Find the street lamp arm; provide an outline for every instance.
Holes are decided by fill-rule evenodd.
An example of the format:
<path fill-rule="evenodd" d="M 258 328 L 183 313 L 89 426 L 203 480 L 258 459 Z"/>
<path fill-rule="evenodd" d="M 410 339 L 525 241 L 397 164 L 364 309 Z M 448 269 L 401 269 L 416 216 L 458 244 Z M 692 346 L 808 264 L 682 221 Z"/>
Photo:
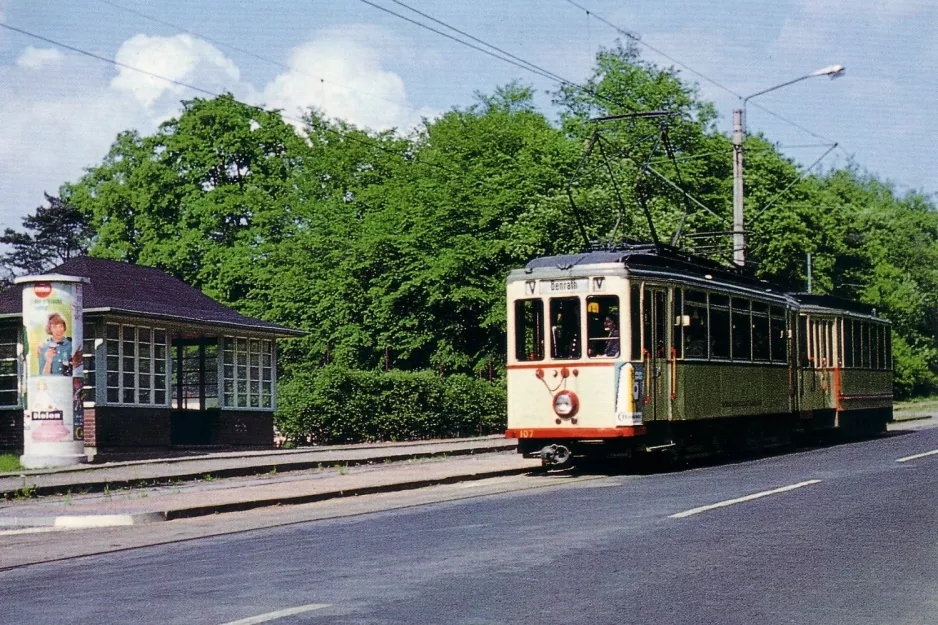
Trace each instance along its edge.
<path fill-rule="evenodd" d="M 743 145 L 745 133 L 744 115 L 747 101 L 755 97 L 785 87 L 809 78 L 826 75 L 833 79 L 844 74 L 845 68 L 841 65 L 832 65 L 808 74 L 754 93 L 742 99 L 742 107 L 733 110 L 733 247 L 734 263 L 740 266 L 745 266 L 744 198 L 743 171 Z M 782 192 L 787 191 L 788 186 Z"/>
<path fill-rule="evenodd" d="M 743 98 L 743 106 L 745 109 L 745 105 L 748 100 L 758 96 L 790 85 L 812 77 L 828 75 L 832 79 L 842 76 L 847 69 L 841 65 L 835 65 L 824 68 L 803 76 L 794 79 L 787 82 L 776 85 L 755 93 Z"/>

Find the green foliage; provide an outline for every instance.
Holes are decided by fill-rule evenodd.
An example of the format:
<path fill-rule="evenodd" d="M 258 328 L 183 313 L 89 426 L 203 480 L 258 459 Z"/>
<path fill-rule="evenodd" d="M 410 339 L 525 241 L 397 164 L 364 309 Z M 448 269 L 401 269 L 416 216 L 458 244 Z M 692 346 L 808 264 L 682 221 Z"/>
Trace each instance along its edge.
<path fill-rule="evenodd" d="M 673 67 L 661 68 L 642 59 L 633 44 L 600 50 L 586 90 L 562 87 L 553 97 L 561 113 L 556 124 L 535 108 L 530 87 L 513 83 L 478 96 L 474 105 L 427 120 L 406 138 L 393 131 L 369 132 L 310 110 L 300 131 L 276 114 L 242 104 L 230 96 L 185 101 L 181 113 L 148 138 L 131 131 L 120 134 L 102 163 L 62 190 L 24 226 L 36 234 L 6 233 L 18 257 L 7 256 L 6 265 L 24 270 L 91 241 L 91 254 L 160 267 L 246 314 L 308 331 L 307 336 L 281 343 L 281 421 L 293 437 L 338 440 L 407 438 L 436 432 L 479 431 L 494 412 L 455 424 L 441 406 L 459 405 L 476 391 L 445 395 L 453 385 L 477 383 L 456 375 L 503 367 L 505 356 L 504 280 L 508 271 L 533 257 L 580 251 L 584 240 L 567 198 L 567 183 L 580 171 L 571 189 L 588 239 L 609 242 L 652 235 L 641 206 L 646 206 L 661 241 L 668 242 L 683 227 L 679 247 L 728 260 L 732 188 L 730 139 L 716 129 L 717 110 Z M 760 277 L 802 289 L 807 279 L 805 254 L 813 254 L 813 290 L 861 300 L 894 322 L 897 391 L 905 395 L 930 391 L 938 373 L 938 214 L 931 199 L 914 193 L 900 197 L 890 186 L 852 167 L 809 175 L 764 136 L 746 138 L 746 202 L 749 254 Z M 591 118 L 647 111 L 669 111 L 666 127 L 670 155 L 664 154 L 662 118 L 598 123 Z M 584 147 L 598 126 L 604 131 L 593 162 L 578 170 Z M 78 239 L 58 241 L 48 227 L 60 212 Z M 396 370 L 427 373 L 370 374 L 386 361 Z M 408 413 L 406 397 L 419 397 L 426 411 Z M 699 204 L 662 182 L 661 175 L 678 184 Z M 329 412 L 328 400 L 342 404 L 343 413 Z"/>
<path fill-rule="evenodd" d="M 288 440 L 321 444 L 410 440 L 482 435 L 499 432 L 504 428 L 506 394 L 503 385 L 458 374 L 444 377 L 425 371 L 412 372 L 392 371 L 387 373 L 355 370 L 333 365 L 319 369 L 297 373 L 280 386 L 275 423 Z"/>
<path fill-rule="evenodd" d="M 10 454 L 0 454 L 0 473 L 21 471 L 23 468 L 19 461 L 18 455 Z"/>
<path fill-rule="evenodd" d="M 33 215 L 28 215 L 22 219 L 23 231 L 16 231 L 8 227 L 0 237 L 0 243 L 10 246 L 10 251 L 0 256 L 0 265 L 6 272 L 8 278 L 16 274 L 36 274 L 41 273 L 70 258 L 87 252 L 89 243 L 93 234 L 93 227 L 89 221 L 69 199 L 67 194 L 60 198 L 45 193 L 45 200 L 50 205 L 38 207 Z"/>

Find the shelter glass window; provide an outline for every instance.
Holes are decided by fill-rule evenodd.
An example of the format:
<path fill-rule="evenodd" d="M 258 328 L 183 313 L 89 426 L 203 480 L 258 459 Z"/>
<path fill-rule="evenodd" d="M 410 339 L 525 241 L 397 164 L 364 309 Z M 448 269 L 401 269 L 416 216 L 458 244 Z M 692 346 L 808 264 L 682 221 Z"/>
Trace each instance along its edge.
<path fill-rule="evenodd" d="M 267 339 L 225 336 L 222 341 L 223 403 L 224 408 L 254 408 L 271 409 L 275 408 L 273 397 L 274 374 L 273 370 L 274 356 L 274 342 Z"/>
<path fill-rule="evenodd" d="M 106 398 L 108 403 L 114 403 L 167 406 L 168 380 L 166 373 L 168 365 L 167 335 L 165 329 L 121 324 L 107 323 L 106 328 Z"/>
<path fill-rule="evenodd" d="M 95 407 L 96 369 L 96 346 L 98 334 L 97 329 L 97 324 L 93 323 L 85 323 L 83 331 L 83 345 L 82 349 L 83 369 L 83 378 L 82 395 L 84 407 Z"/>
<path fill-rule="evenodd" d="M 559 298 L 550 300 L 551 356 L 555 359 L 575 359 L 580 357 L 581 351 L 580 322 L 580 300 L 576 298 Z"/>
<path fill-rule="evenodd" d="M 7 407 L 16 407 L 20 406 L 19 387 L 19 378 L 18 351 L 17 347 L 18 341 L 19 327 L 13 326 L 0 330 L 0 406 Z"/>
<path fill-rule="evenodd" d="M 684 314 L 687 318 L 688 323 L 684 331 L 684 350 L 685 357 L 706 359 L 708 355 L 708 323 L 707 296 L 704 292 L 689 290 L 685 290 L 685 305 Z"/>
<path fill-rule="evenodd" d="M 768 361 L 770 357 L 770 338 L 769 307 L 766 303 L 752 302 L 752 352 L 754 360 Z"/>
<path fill-rule="evenodd" d="M 787 326 L 785 316 L 785 309 L 776 307 L 770 307 L 771 327 L 770 326 L 771 337 L 771 359 L 776 362 L 787 362 L 787 344 L 788 346 Z"/>
<path fill-rule="evenodd" d="M 710 294 L 709 298 L 710 338 L 710 353 L 712 358 L 729 359 L 731 354 L 731 321 L 729 305 L 729 296 Z"/>
<path fill-rule="evenodd" d="M 545 355 L 544 344 L 544 307 L 542 299 L 534 300 L 520 300 L 515 302 L 515 356 L 518 361 L 538 361 L 543 360 Z"/>
<path fill-rule="evenodd" d="M 732 335 L 733 345 L 732 356 L 734 360 L 752 360 L 752 324 L 749 300 L 741 298 L 732 298 Z"/>
<path fill-rule="evenodd" d="M 637 285 L 632 285 L 630 292 L 630 316 L 631 360 L 638 361 L 642 359 L 641 354 L 641 287 Z"/>
<path fill-rule="evenodd" d="M 618 357 L 620 353 L 620 342 L 619 321 L 620 317 L 619 298 L 615 296 L 589 296 L 587 300 L 587 326 L 588 356 L 593 357 Z"/>

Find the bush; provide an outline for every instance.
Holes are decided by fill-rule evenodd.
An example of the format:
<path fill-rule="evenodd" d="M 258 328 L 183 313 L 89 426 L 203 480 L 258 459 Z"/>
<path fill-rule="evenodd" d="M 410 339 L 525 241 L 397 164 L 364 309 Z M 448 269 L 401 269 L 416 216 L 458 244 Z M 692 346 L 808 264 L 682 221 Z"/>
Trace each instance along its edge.
<path fill-rule="evenodd" d="M 332 365 L 320 369 L 298 372 L 280 384 L 275 423 L 288 440 L 302 443 L 329 444 L 385 441 L 398 441 L 483 435 L 501 432 L 506 424 L 506 394 L 503 382 L 491 382 L 462 375 L 440 376 L 433 372 L 382 372 L 354 370 Z"/>

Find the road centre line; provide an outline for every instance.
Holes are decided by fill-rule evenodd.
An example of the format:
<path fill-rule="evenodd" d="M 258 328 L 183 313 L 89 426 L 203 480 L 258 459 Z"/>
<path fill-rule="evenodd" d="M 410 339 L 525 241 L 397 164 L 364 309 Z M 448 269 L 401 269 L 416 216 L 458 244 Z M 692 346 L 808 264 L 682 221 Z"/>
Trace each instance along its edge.
<path fill-rule="evenodd" d="M 814 479 L 766 491 L 760 492 L 737 498 L 699 507 L 672 515 L 668 518 L 684 518 L 704 512 L 754 500 L 768 496 L 782 493 L 815 484 L 820 483 L 821 480 Z"/>
<path fill-rule="evenodd" d="M 938 454 L 938 450 L 934 450 L 926 452 L 917 454 L 910 456 L 904 457 L 896 460 L 896 462 L 905 462 L 925 457 Z"/>
<path fill-rule="evenodd" d="M 243 619 L 222 624 L 223 625 L 255 625 L 319 609 L 330 607 L 331 604 L 307 604 L 309 605 L 300 606 L 277 611 Z"/>

